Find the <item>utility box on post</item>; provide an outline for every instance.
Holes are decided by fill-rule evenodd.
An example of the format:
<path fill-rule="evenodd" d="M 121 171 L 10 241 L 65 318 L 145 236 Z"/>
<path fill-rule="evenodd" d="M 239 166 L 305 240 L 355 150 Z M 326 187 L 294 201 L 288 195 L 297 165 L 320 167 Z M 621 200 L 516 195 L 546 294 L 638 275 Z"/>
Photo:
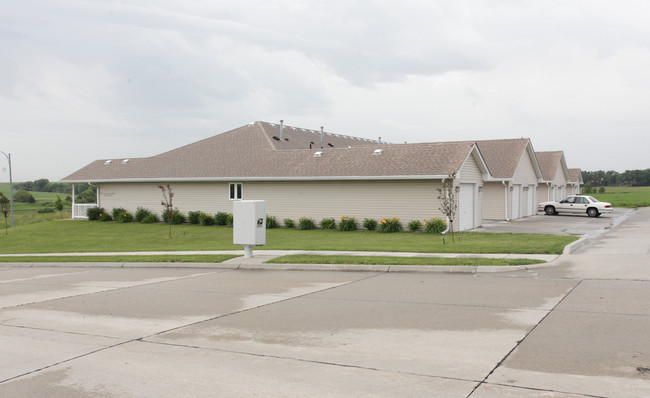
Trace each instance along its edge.
<path fill-rule="evenodd" d="M 262 200 L 243 200 L 233 202 L 233 244 L 244 246 L 244 258 L 253 258 L 252 247 L 266 244 L 266 201 Z"/>

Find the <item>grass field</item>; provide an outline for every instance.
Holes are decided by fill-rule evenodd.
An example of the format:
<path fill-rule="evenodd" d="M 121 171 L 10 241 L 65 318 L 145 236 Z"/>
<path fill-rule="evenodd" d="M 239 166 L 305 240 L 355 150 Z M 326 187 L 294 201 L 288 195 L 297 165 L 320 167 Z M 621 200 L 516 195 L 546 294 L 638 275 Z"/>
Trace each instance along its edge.
<path fill-rule="evenodd" d="M 638 207 L 646 207 L 650 206 L 650 187 L 605 187 L 606 192 L 602 194 L 590 194 L 594 197 L 601 201 L 610 202 L 615 207 L 635 208 Z"/>
<path fill-rule="evenodd" d="M 67 220 L 25 225 L 10 230 L 8 235 L 0 234 L 0 252 L 5 254 L 20 253 L 110 252 L 149 251 L 214 250 L 242 250 L 240 246 L 232 245 L 232 228 L 212 226 L 180 225 L 174 226 L 172 239 L 168 238 L 168 226 L 163 224 L 152 224 L 76 221 Z M 456 242 L 452 243 L 449 236 L 407 232 L 387 234 L 369 231 L 344 232 L 320 230 L 301 231 L 293 229 L 269 229 L 267 233 L 267 244 L 262 248 L 272 250 L 322 250 L 454 253 L 510 253 L 533 254 L 560 254 L 566 245 L 574 241 L 578 237 L 536 234 L 504 234 L 469 232 L 456 234 Z"/>
<path fill-rule="evenodd" d="M 384 256 L 371 256 L 319 255 L 287 255 L 270 260 L 268 263 L 291 264 L 352 264 L 375 265 L 431 265 L 460 266 L 493 266 L 526 265 L 544 263 L 542 260 L 528 259 L 500 258 L 457 258 L 435 257 L 406 257 Z"/>
<path fill-rule="evenodd" d="M 35 203 L 26 203 L 14 202 L 14 222 L 16 226 L 26 225 L 48 221 L 58 220 L 71 217 L 71 204 L 66 204 L 62 213 L 57 211 L 53 213 L 39 213 L 38 210 L 49 209 L 54 209 L 54 202 L 58 194 L 62 199 L 66 198 L 67 194 L 44 192 L 30 192 L 36 201 Z M 10 195 L 8 183 L 0 183 L 0 190 L 8 199 Z M 4 226 L 4 220 L 2 220 L 2 226 Z"/>

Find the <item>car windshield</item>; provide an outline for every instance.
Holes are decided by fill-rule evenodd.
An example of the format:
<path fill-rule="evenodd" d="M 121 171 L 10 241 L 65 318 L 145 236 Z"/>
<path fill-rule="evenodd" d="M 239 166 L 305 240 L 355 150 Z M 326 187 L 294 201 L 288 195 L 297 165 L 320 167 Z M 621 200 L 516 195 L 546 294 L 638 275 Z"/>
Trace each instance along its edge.
<path fill-rule="evenodd" d="M 589 196 L 586 197 L 589 199 L 590 199 L 590 201 L 595 203 L 600 201 L 598 201 L 598 200 L 593 197 Z"/>

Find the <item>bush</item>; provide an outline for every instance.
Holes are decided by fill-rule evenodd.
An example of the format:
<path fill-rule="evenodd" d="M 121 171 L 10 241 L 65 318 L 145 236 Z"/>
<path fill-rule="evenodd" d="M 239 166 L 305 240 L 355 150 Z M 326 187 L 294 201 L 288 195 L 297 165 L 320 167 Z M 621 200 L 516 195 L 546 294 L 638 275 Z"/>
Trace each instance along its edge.
<path fill-rule="evenodd" d="M 216 225 L 228 225 L 228 218 L 229 214 L 225 212 L 217 212 L 215 216 L 214 215 Z"/>
<path fill-rule="evenodd" d="M 174 209 L 171 216 L 171 224 L 176 225 L 182 224 L 186 222 L 186 218 L 184 214 L 179 211 L 178 209 Z M 167 211 L 163 211 L 162 218 L 163 222 L 165 223 L 169 223 Z"/>
<path fill-rule="evenodd" d="M 365 218 L 362 225 L 365 228 L 368 230 L 373 231 L 377 228 L 377 221 L 373 219 Z"/>
<path fill-rule="evenodd" d="M 377 227 L 378 232 L 386 233 L 390 233 L 399 232 L 403 229 L 398 217 L 393 217 L 391 218 L 382 218 L 378 224 L 378 229 Z"/>
<path fill-rule="evenodd" d="M 122 208 L 113 208 L 111 213 L 113 218 L 116 222 L 120 222 L 124 223 L 133 222 L 134 219 L 132 214 L 124 209 Z"/>
<path fill-rule="evenodd" d="M 28 192 L 24 190 L 19 190 L 14 193 L 13 194 L 13 199 L 15 202 L 28 203 L 35 203 L 35 198 Z"/>
<path fill-rule="evenodd" d="M 424 228 L 424 232 L 429 233 L 440 233 L 444 231 L 447 227 L 447 225 L 445 221 L 437 217 L 435 217 L 428 220 L 425 220 Z"/>
<path fill-rule="evenodd" d="M 340 222 L 338 228 L 341 231 L 356 231 L 358 228 L 358 224 L 356 218 L 357 217 L 340 217 Z"/>
<path fill-rule="evenodd" d="M 100 214 L 105 213 L 105 209 L 98 207 L 92 207 L 87 209 L 86 214 L 88 218 L 88 220 L 93 221 L 99 220 L 99 218 Z"/>
<path fill-rule="evenodd" d="M 299 218 L 297 229 L 302 230 L 312 230 L 317 228 L 315 223 L 313 219 L 303 217 L 305 218 Z"/>
<path fill-rule="evenodd" d="M 276 217 L 267 215 L 266 220 L 266 229 L 277 228 L 279 227 Z"/>
<path fill-rule="evenodd" d="M 203 226 L 210 226 L 215 225 L 215 219 L 210 215 L 212 214 L 208 214 L 201 212 L 199 212 L 199 224 Z"/>
<path fill-rule="evenodd" d="M 140 221 L 140 222 L 144 224 L 157 223 L 159 222 L 159 219 L 157 215 L 153 213 L 150 212 L 144 216 Z"/>
<path fill-rule="evenodd" d="M 55 210 L 51 208 L 46 208 L 44 209 L 40 209 L 36 211 L 40 214 L 50 213 L 54 213 Z"/>
<path fill-rule="evenodd" d="M 411 220 L 410 222 L 409 220 L 408 227 L 409 231 L 414 232 L 415 232 L 419 231 L 422 225 L 422 223 L 418 220 Z"/>
<path fill-rule="evenodd" d="M 187 219 L 189 224 L 195 225 L 200 223 L 200 219 L 203 214 L 201 211 L 189 211 Z"/>
<path fill-rule="evenodd" d="M 283 221 L 285 228 L 291 228 L 295 227 L 295 224 L 293 220 L 288 218 L 285 218 Z"/>
<path fill-rule="evenodd" d="M 139 206 L 136 210 L 135 215 L 135 220 L 138 222 L 143 222 L 144 218 L 152 214 L 153 214 L 150 210 L 140 207 Z"/>
<path fill-rule="evenodd" d="M 101 221 L 112 221 L 111 215 L 109 213 L 105 212 L 101 213 L 100 212 L 98 219 L 96 220 Z"/>
<path fill-rule="evenodd" d="M 325 218 L 321 220 L 319 224 L 322 229 L 330 230 L 335 229 L 336 229 L 336 223 L 334 219 L 335 218 Z"/>
<path fill-rule="evenodd" d="M 227 219 L 226 225 L 229 227 L 233 227 L 234 219 L 233 215 L 232 214 L 228 214 Z"/>

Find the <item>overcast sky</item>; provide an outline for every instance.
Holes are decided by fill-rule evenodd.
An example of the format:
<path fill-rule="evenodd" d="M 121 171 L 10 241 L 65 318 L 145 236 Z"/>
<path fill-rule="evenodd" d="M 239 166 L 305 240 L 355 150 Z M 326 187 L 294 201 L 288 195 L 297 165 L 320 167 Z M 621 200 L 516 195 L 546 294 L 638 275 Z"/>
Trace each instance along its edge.
<path fill-rule="evenodd" d="M 0 151 L 11 153 L 14 182 L 44 178 L 56 181 L 97 159 L 151 156 L 258 120 L 316 129 L 324 125 L 326 131 L 398 143 L 529 137 L 536 151 L 564 150 L 568 166 L 596 170 L 649 169 L 650 165 L 650 1 L 612 0 L 451 0 L 349 1 L 251 0 L 229 1 L 207 0 L 3 0 L 0 9 Z M 0 156 L 0 182 L 9 181 L 6 158 Z"/>

